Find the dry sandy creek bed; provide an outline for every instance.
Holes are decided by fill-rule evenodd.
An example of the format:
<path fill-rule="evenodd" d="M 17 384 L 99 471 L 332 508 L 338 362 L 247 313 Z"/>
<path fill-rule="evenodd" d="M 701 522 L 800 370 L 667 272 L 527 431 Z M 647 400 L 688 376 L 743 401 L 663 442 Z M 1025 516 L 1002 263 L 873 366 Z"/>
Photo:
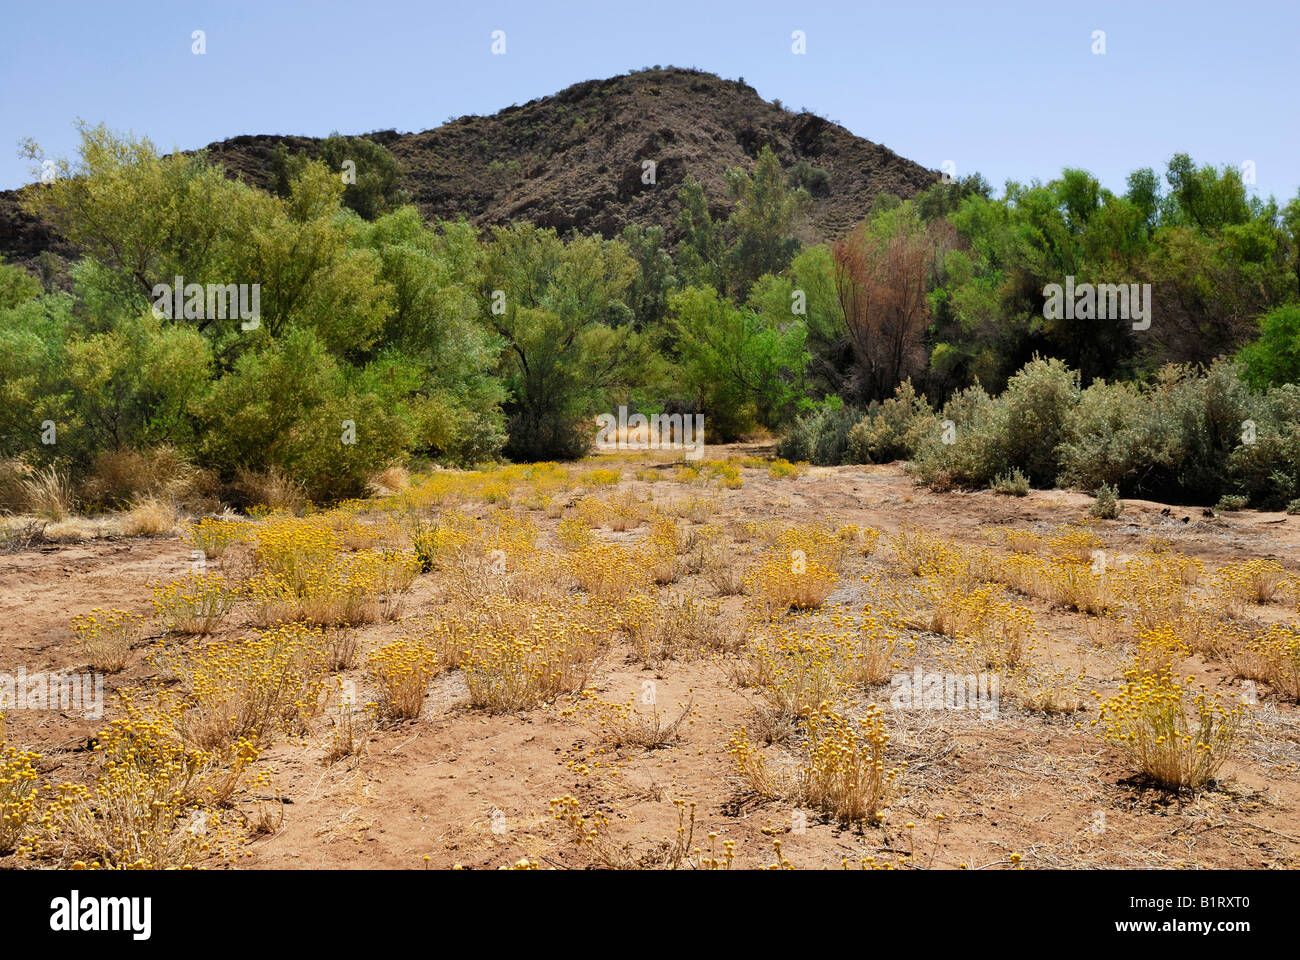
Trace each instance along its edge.
<path fill-rule="evenodd" d="M 547 800 L 568 794 L 609 818 L 611 836 L 644 850 L 677 832 L 676 798 L 696 803 L 695 844 L 707 847 L 710 832 L 735 843 L 736 867 L 773 863 L 773 838 L 795 868 L 834 867 L 869 856 L 926 867 L 1006 867 L 1015 853 L 1026 868 L 1161 867 L 1293 868 L 1300 853 L 1300 707 L 1263 696 L 1218 785 L 1194 797 L 1174 797 L 1136 782 L 1119 754 L 1089 727 L 1095 705 L 1077 715 L 1046 717 L 1005 704 L 995 720 L 953 710 L 889 715 L 893 747 L 911 766 L 884 824 L 860 830 L 810 816 L 805 830 L 793 831 L 789 805 L 757 801 L 741 792 L 726 745 L 729 731 L 746 724 L 752 697 L 729 680 L 726 662 L 706 658 L 645 669 L 616 646 L 598 664 L 591 683 L 604 699 L 619 702 L 653 678 L 663 703 L 694 697 L 694 718 L 680 743 L 662 750 L 619 750 L 599 768 L 575 772 L 568 761 L 597 745 L 590 729 L 555 705 L 517 715 L 491 716 L 463 707 L 463 682 L 455 671 L 435 680 L 420 719 L 373 732 L 360 762 L 323 763 L 321 737 L 281 740 L 260 761 L 285 812 L 277 830 L 248 838 L 238 859 L 242 868 L 497 867 L 528 857 L 544 867 L 582 868 L 594 861 L 549 814 Z M 745 469 L 743 487 L 708 491 L 719 505 L 710 522 L 742 519 L 870 525 L 887 534 L 908 523 L 959 542 L 984 543 L 983 530 L 998 525 L 1039 528 L 1084 516 L 1090 497 L 1061 491 L 1035 491 L 1021 500 L 987 493 L 933 493 L 915 486 L 898 465 L 810 469 L 798 478 L 771 479 L 765 469 Z M 151 581 L 174 579 L 189 570 L 190 544 L 177 536 L 39 547 L 0 557 L 0 673 L 84 668 L 68 622 L 95 607 L 122 607 L 150 614 Z M 1300 518 L 1252 511 L 1205 518 L 1201 509 L 1130 500 L 1121 519 L 1097 524 L 1110 550 L 1133 552 L 1157 535 L 1210 567 L 1230 559 L 1272 558 L 1295 573 Z M 45 756 L 43 775 L 51 781 L 84 779 L 94 753 L 86 748 L 103 722 L 54 711 L 15 711 L 7 720 L 8 740 Z M 1106 695 L 1119 687 L 1125 652 L 1096 647 L 1085 636 L 1083 616 L 1017 597 L 1032 608 L 1059 663 L 1083 666 L 1089 688 Z M 1225 664 L 1191 657 L 1184 669 L 1226 697 L 1238 700 L 1242 687 Z M 113 694 L 153 675 L 142 648 L 106 684 L 106 719 L 113 718 Z M 853 557 L 829 603 L 855 604 L 867 558 Z M 403 616 L 418 618 L 437 592 L 432 573 L 418 579 Z M 645 484 L 627 475 L 614 492 L 699 496 L 672 483 Z M 410 626 L 398 621 L 359 629 L 366 646 L 404 635 Z M 240 637 L 253 629 L 237 607 L 218 636 Z M 558 521 L 532 511 L 547 542 Z M 709 587 L 688 580 L 674 587 L 708 596 Z M 1294 619 L 1295 610 L 1278 605 L 1273 617 Z"/>

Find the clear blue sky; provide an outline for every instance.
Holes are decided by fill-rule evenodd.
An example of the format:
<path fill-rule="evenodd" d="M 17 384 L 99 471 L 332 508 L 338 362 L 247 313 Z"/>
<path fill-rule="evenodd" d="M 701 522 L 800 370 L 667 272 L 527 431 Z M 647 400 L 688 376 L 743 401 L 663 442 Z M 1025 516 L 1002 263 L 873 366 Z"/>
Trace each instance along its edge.
<path fill-rule="evenodd" d="M 485 113 L 555 92 L 572 83 L 655 64 L 699 67 L 729 78 L 744 77 L 764 98 L 811 109 L 932 169 L 952 160 L 959 175 L 979 170 L 999 189 L 1005 180 L 1049 179 L 1067 165 L 1089 169 L 1109 188 L 1121 190 L 1131 168 L 1163 165 L 1178 150 L 1215 165 L 1254 161 L 1259 194 L 1290 198 L 1300 184 L 1300 3 L 1292 2 L 950 2 L 636 2 L 418 2 L 414 0 L 317 0 L 194 2 L 8 0 L 3 11 L 4 53 L 0 68 L 0 187 L 13 187 L 33 179 L 16 143 L 31 135 L 53 156 L 71 153 L 75 118 L 149 136 L 162 149 L 191 148 L 243 133 L 359 133 L 379 129 L 424 130 L 461 114 Z M 507 55 L 491 55 L 491 32 L 506 31 Z M 206 30 L 206 55 L 191 54 L 191 31 Z M 791 54 L 791 32 L 806 32 L 807 54 Z M 1106 31 L 1106 54 L 1092 54 L 1093 30 Z"/>

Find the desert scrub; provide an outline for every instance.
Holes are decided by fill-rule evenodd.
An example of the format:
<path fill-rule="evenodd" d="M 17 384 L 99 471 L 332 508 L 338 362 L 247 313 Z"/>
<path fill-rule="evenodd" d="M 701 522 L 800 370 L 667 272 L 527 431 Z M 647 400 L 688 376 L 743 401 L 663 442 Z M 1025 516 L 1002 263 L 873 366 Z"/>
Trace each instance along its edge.
<path fill-rule="evenodd" d="M 196 550 L 201 550 L 207 559 L 221 559 L 232 544 L 244 542 L 251 536 L 252 525 L 247 522 L 238 520 L 203 517 L 195 525 L 191 533 L 191 543 Z"/>
<path fill-rule="evenodd" d="M 595 658 L 609 640 L 608 612 L 593 605 L 558 599 L 545 599 L 528 604 L 506 599 L 493 605 L 495 609 L 476 623 L 443 625 L 463 644 L 461 660 L 472 705 L 494 714 L 535 708 L 564 694 L 576 693 L 584 688 Z"/>
<path fill-rule="evenodd" d="M 582 475 L 582 480 L 592 486 L 609 486 L 617 484 L 621 478 L 621 473 L 616 470 L 604 468 L 596 468 Z"/>
<path fill-rule="evenodd" d="M 675 799 L 673 803 L 678 812 L 678 825 L 675 838 L 666 839 L 650 844 L 646 849 L 638 850 L 630 843 L 619 843 L 609 836 L 609 820 L 600 812 L 584 813 L 580 802 L 570 795 L 550 800 L 548 804 L 554 818 L 566 829 L 574 843 L 581 849 L 587 850 L 600 865 L 610 869 L 626 870 L 637 869 L 661 869 L 674 870 L 686 865 L 697 865 L 689 858 L 700 853 L 693 840 L 696 823 L 696 803 Z M 700 868 L 719 869 L 717 856 L 700 860 Z M 728 868 L 733 858 L 733 844 L 728 842 L 725 855 Z"/>
<path fill-rule="evenodd" d="M 1300 630 L 1275 623 L 1261 636 L 1251 642 L 1248 649 L 1259 665 L 1257 677 L 1269 683 L 1277 693 L 1293 701 L 1300 701 Z"/>
<path fill-rule="evenodd" d="M 808 754 L 792 775 L 775 773 L 742 730 L 732 734 L 727 749 L 737 764 L 742 779 L 756 795 L 806 804 L 844 823 L 874 822 L 896 793 L 907 766 L 905 761 L 887 768 L 887 747 L 890 738 L 886 729 L 881 708 L 872 703 L 859 718 L 849 718 L 824 703 L 807 718 Z"/>
<path fill-rule="evenodd" d="M 177 723 L 185 744 L 205 750 L 218 748 L 242 739 L 263 743 L 279 731 L 295 734 L 305 733 L 307 721 L 319 712 L 328 661 L 323 631 L 300 624 L 289 624 L 251 638 L 212 643 L 197 654 L 187 681 L 191 696 L 180 711 Z"/>
<path fill-rule="evenodd" d="M 316 566 L 290 565 L 278 573 L 266 572 L 249 579 L 246 592 L 254 602 L 254 619 L 261 627 L 292 620 L 322 626 L 352 625 L 396 619 L 420 568 L 420 561 L 414 553 L 366 550 L 348 554 L 327 554 Z"/>
<path fill-rule="evenodd" d="M 593 690 L 584 690 L 578 707 L 587 725 L 592 725 L 602 744 L 614 749 L 629 746 L 650 750 L 671 746 L 681 739 L 683 725 L 687 722 L 693 706 L 693 698 L 689 698 L 685 704 L 678 703 L 675 711 L 661 712 L 652 687 L 640 693 L 632 692 L 624 703 L 611 703 L 600 699 Z M 638 708 L 638 699 L 644 708 Z"/>
<path fill-rule="evenodd" d="M 1286 570 L 1277 561 L 1258 559 L 1223 564 L 1213 577 L 1213 587 L 1230 612 L 1238 613 L 1244 605 L 1265 605 L 1275 600 L 1286 580 Z"/>
<path fill-rule="evenodd" d="M 429 683 L 438 672 L 438 659 L 435 651 L 425 643 L 404 638 L 378 649 L 369 658 L 368 669 L 378 688 L 377 710 L 382 718 L 389 720 L 413 719 L 419 716 Z"/>
<path fill-rule="evenodd" d="M 847 668 L 847 675 L 852 682 L 868 686 L 878 686 L 888 681 L 891 675 L 898 670 L 899 639 L 898 634 L 884 618 L 868 612 L 864 616 L 856 640 L 856 648 L 850 652 Z"/>
<path fill-rule="evenodd" d="M 131 647 L 142 639 L 144 632 L 145 618 L 129 611 L 118 609 L 106 610 L 96 607 L 89 614 L 76 616 L 72 622 L 72 627 L 82 648 L 88 657 L 91 668 L 108 673 L 114 673 L 124 669 Z"/>
<path fill-rule="evenodd" d="M 774 479 L 790 478 L 799 476 L 802 471 L 800 467 L 782 458 L 777 458 L 767 464 L 769 476 Z"/>
<path fill-rule="evenodd" d="M 48 814 L 50 849 L 57 850 L 61 866 L 88 865 L 92 867 L 158 869 L 190 867 L 217 850 L 221 840 L 221 812 L 194 801 L 199 765 L 171 735 L 164 721 L 134 716 L 112 722 L 98 737 L 99 770 L 92 785 L 61 784 Z"/>
<path fill-rule="evenodd" d="M 1067 561 L 1047 561 L 1040 567 L 1041 583 L 1046 589 L 1040 594 L 1052 602 L 1068 609 L 1095 616 L 1103 615 L 1115 609 L 1115 599 L 1111 579 L 1103 562 L 1093 565 Z"/>
<path fill-rule="evenodd" d="M 192 573 L 183 578 L 165 585 L 155 584 L 153 602 L 156 616 L 164 632 L 202 635 L 210 634 L 233 607 L 236 598 L 220 575 Z"/>
<path fill-rule="evenodd" d="M 1100 724 L 1103 738 L 1119 747 L 1135 771 L 1172 790 L 1193 790 L 1202 788 L 1212 781 L 1228 756 L 1236 736 L 1241 715 L 1241 707 L 1225 708 L 1201 691 L 1192 696 L 1190 706 L 1193 719 L 1188 721 L 1188 689 L 1168 672 L 1142 675 L 1131 673 L 1127 682 L 1116 695 L 1101 704 Z"/>
<path fill-rule="evenodd" d="M 851 635 L 811 629 L 797 632 L 784 632 L 772 639 L 760 638 L 747 647 L 745 659 L 733 668 L 733 679 L 741 686 L 754 688 L 760 696 L 755 712 L 760 734 L 766 742 L 781 740 L 793 732 L 795 724 L 815 712 L 823 702 L 839 700 L 847 690 L 850 679 L 850 661 L 856 651 L 856 645 Z"/>
<path fill-rule="evenodd" d="M 1097 519 L 1117 519 L 1124 509 L 1124 505 L 1118 498 L 1118 489 L 1113 485 L 1103 484 L 1097 488 L 1094 501 L 1090 508 L 1090 515 Z"/>
<path fill-rule="evenodd" d="M 688 597 L 672 598 L 665 601 L 641 594 L 628 597 L 620 610 L 619 623 L 628 635 L 634 657 L 648 667 L 672 659 L 688 659 L 709 652 L 736 652 L 744 642 L 742 633 L 729 630 L 717 604 L 696 601 Z"/>
<path fill-rule="evenodd" d="M 875 551 L 880 535 L 880 531 L 871 527 L 860 527 L 851 523 L 836 530 L 839 538 L 854 548 L 855 552 L 863 556 L 871 556 Z"/>
<path fill-rule="evenodd" d="M 791 609 L 812 609 L 820 606 L 835 588 L 839 580 L 838 569 L 848 548 L 835 532 L 818 526 L 788 528 L 777 535 L 774 542 L 745 577 L 745 587 L 771 613 Z"/>
<path fill-rule="evenodd" d="M 1028 495 L 1030 488 L 1029 479 L 1017 468 L 1013 468 L 1010 472 L 999 474 L 992 483 L 991 488 L 995 493 L 1019 497 L 1024 497 Z"/>
<path fill-rule="evenodd" d="M 565 559 L 568 571 L 581 588 L 594 598 L 618 599 L 637 592 L 649 592 L 652 572 L 647 568 L 645 552 L 603 542 L 594 542 L 569 554 Z"/>
<path fill-rule="evenodd" d="M 37 787 L 37 773 L 35 765 L 40 759 L 38 754 L 17 749 L 5 743 L 3 739 L 3 728 L 0 726 L 0 856 L 13 852 L 25 838 L 25 833 L 36 811 Z"/>

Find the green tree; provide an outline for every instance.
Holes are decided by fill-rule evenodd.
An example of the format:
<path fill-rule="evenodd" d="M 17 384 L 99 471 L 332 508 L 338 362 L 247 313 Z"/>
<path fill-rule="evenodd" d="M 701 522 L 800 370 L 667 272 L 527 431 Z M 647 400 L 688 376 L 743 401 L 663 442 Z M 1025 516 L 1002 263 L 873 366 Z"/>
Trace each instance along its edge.
<path fill-rule="evenodd" d="M 598 237 L 575 237 L 565 244 L 552 229 L 540 229 L 530 223 L 494 228 L 485 263 L 484 299 L 488 304 L 484 320 L 504 344 L 501 368 L 509 394 L 507 455 L 519 460 L 569 459 L 587 452 L 596 431 L 590 418 L 608 409 L 614 392 L 645 384 L 652 361 L 647 340 L 634 329 L 626 301 L 637 274 L 636 263 L 621 240 L 605 241 Z"/>
<path fill-rule="evenodd" d="M 727 177 L 729 193 L 736 203 L 728 222 L 734 241 L 727 254 L 729 290 L 741 298 L 747 296 L 750 286 L 763 274 L 783 272 L 799 250 L 800 242 L 793 233 L 811 198 L 803 188 L 788 190 L 779 160 L 771 148 L 766 146 L 760 151 L 752 177 L 739 168 L 730 170 Z"/>
<path fill-rule="evenodd" d="M 734 440 L 757 423 L 773 428 L 792 414 L 804 392 L 803 375 L 807 362 L 804 325 L 798 316 L 771 317 L 733 304 L 710 287 L 689 287 L 670 296 L 669 329 L 680 364 L 681 382 L 689 407 L 704 413 L 709 436 Z"/>
<path fill-rule="evenodd" d="M 1300 382 L 1300 304 L 1275 308 L 1260 319 L 1260 338 L 1241 348 L 1237 356 L 1243 367 L 1243 379 L 1257 387 Z"/>

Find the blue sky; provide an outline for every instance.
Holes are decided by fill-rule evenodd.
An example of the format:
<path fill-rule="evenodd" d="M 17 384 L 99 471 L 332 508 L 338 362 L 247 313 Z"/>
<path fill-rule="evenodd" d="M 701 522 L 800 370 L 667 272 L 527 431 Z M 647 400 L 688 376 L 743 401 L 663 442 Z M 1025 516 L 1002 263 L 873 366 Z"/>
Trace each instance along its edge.
<path fill-rule="evenodd" d="M 1258 193 L 1289 199 L 1300 185 L 1300 5 L 1295 3 L 1109 2 L 964 3 L 675 2 L 418 2 L 414 0 L 173 2 L 40 2 L 6 3 L 4 56 L 0 64 L 0 187 L 10 188 L 33 179 L 16 143 L 30 135 L 53 156 L 72 152 L 76 118 L 148 136 L 162 149 L 191 148 L 243 133 L 309 134 L 428 129 L 460 114 L 487 113 L 560 90 L 571 83 L 656 64 L 699 67 L 729 78 L 744 77 L 764 98 L 811 109 L 932 169 L 951 161 L 959 175 L 979 170 L 999 189 L 1005 180 L 1049 179 L 1067 165 L 1089 169 L 1111 189 L 1122 190 L 1126 173 L 1139 166 L 1162 168 L 1178 150 L 1215 165 L 1254 162 Z M 491 55 L 492 31 L 506 31 L 506 55 Z M 205 30 L 207 54 L 193 55 L 191 32 Z M 807 54 L 791 53 L 792 31 L 805 31 Z M 1092 53 L 1095 30 L 1105 31 L 1106 54 Z"/>

